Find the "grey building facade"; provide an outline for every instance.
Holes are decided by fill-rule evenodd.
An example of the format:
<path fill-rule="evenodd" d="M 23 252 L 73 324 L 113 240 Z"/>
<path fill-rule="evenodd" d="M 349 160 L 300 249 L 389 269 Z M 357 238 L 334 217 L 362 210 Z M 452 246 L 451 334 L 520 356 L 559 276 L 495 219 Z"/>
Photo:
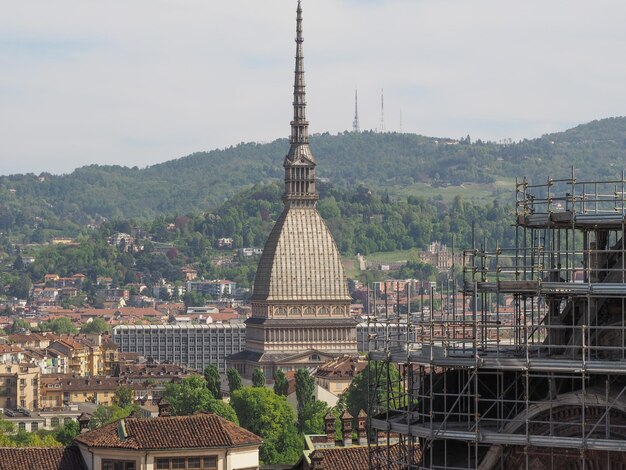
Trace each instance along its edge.
<path fill-rule="evenodd" d="M 220 324 L 195 325 L 191 324 L 157 325 L 121 325 L 114 327 L 112 332 L 113 340 L 119 347 L 121 352 L 132 352 L 140 354 L 146 358 L 151 357 L 160 362 L 167 361 L 184 365 L 201 371 L 209 364 L 216 365 L 223 374 L 226 370 L 225 358 L 245 349 L 245 334 L 246 328 L 243 323 L 226 323 Z"/>
<path fill-rule="evenodd" d="M 132 352 L 140 354 L 146 358 L 151 357 L 160 362 L 167 361 L 199 370 L 203 370 L 208 364 L 215 364 L 223 374 L 226 370 L 226 356 L 245 350 L 246 325 L 241 323 L 202 325 L 185 324 L 165 325 L 120 325 L 113 328 L 113 340 L 119 347 L 121 352 Z M 402 341 L 406 341 L 406 329 L 395 325 L 385 325 L 381 323 L 361 323 L 356 326 L 358 352 L 366 353 L 379 347 L 386 338 L 392 337 Z M 415 333 L 412 332 L 410 341 L 415 341 Z"/>

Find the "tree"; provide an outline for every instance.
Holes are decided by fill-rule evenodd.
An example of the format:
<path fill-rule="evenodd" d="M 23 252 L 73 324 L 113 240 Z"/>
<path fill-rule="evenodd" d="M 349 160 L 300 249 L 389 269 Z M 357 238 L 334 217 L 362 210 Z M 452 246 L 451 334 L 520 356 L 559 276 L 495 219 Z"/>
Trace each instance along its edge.
<path fill-rule="evenodd" d="M 227 371 L 227 378 L 229 387 L 229 391 L 231 394 L 243 387 L 242 379 L 238 371 L 234 368 L 229 368 Z"/>
<path fill-rule="evenodd" d="M 57 430 L 54 436 L 56 440 L 65 446 L 69 446 L 73 441 L 74 437 L 76 437 L 80 432 L 80 426 L 77 420 L 72 420 L 64 423 L 63 427 Z"/>
<path fill-rule="evenodd" d="M 90 429 L 95 429 L 116 421 L 120 419 L 128 417 L 131 413 L 137 409 L 136 406 L 131 406 L 126 408 L 122 408 L 116 405 L 99 405 L 92 415 L 89 424 Z"/>
<path fill-rule="evenodd" d="M 193 375 L 185 378 L 179 383 L 171 383 L 166 385 L 164 397 L 170 404 L 172 414 L 177 415 L 190 415 L 198 411 L 207 409 L 212 398 L 213 398 L 202 376 Z"/>
<path fill-rule="evenodd" d="M 89 322 L 86 323 L 81 326 L 80 332 L 84 334 L 100 334 L 111 331 L 110 325 L 102 318 L 98 317 Z"/>
<path fill-rule="evenodd" d="M 299 410 L 307 404 L 314 400 L 314 380 L 310 373 L 307 369 L 298 369 L 295 374 L 296 386 L 296 390 L 297 406 Z"/>
<path fill-rule="evenodd" d="M 340 209 L 334 197 L 330 195 L 330 197 L 322 199 L 318 204 L 318 210 L 321 216 L 325 219 L 335 218 L 340 216 Z"/>
<path fill-rule="evenodd" d="M 57 334 L 73 334 L 78 331 L 70 319 L 65 317 L 61 317 L 50 321 L 45 321 L 40 324 L 40 331 L 50 331 Z"/>
<path fill-rule="evenodd" d="M 342 402 L 345 403 L 345 407 L 353 417 L 356 417 L 361 409 L 370 415 L 374 406 L 376 406 L 384 411 L 389 400 L 393 400 L 393 397 L 388 396 L 382 387 L 375 388 L 376 378 L 379 378 L 378 382 L 389 379 L 391 385 L 390 389 L 395 396 L 399 397 L 400 378 L 399 373 L 396 367 L 388 363 L 374 362 L 370 362 L 361 373 L 355 377 L 342 397 Z M 392 405 L 395 408 L 406 404 L 396 403 Z"/>
<path fill-rule="evenodd" d="M 165 399 L 170 403 L 172 415 L 189 415 L 202 411 L 214 413 L 238 424 L 236 413 L 230 405 L 220 400 L 215 399 L 207 387 L 206 382 L 202 376 L 190 376 L 182 380 L 181 383 L 173 383 L 166 385 L 166 389 L 164 395 Z"/>
<path fill-rule="evenodd" d="M 117 387 L 114 393 L 113 400 L 112 398 L 114 404 L 122 408 L 126 408 L 132 406 L 134 403 L 134 392 L 132 388 L 128 385 L 121 385 Z"/>
<path fill-rule="evenodd" d="M 221 399 L 221 379 L 219 371 L 215 365 L 211 364 L 204 369 L 204 380 L 205 378 L 207 388 L 215 399 Z"/>
<path fill-rule="evenodd" d="M 298 423 L 299 430 L 305 434 L 317 433 L 323 431 L 323 419 L 328 409 L 326 405 L 322 402 L 316 402 L 314 396 L 314 388 L 315 386 L 314 379 L 307 369 L 298 369 L 295 376 L 296 382 L 296 395 L 297 401 Z"/>
<path fill-rule="evenodd" d="M 237 414 L 241 426 L 262 437 L 263 443 L 260 449 L 260 458 L 264 465 L 293 464 L 299 457 L 303 447 L 303 442 L 295 425 L 295 413 L 287 402 L 286 398 L 275 394 L 271 389 L 264 387 L 249 387 L 240 389 L 234 392 L 231 398 L 231 403 Z"/>
<path fill-rule="evenodd" d="M 288 381 L 284 373 L 281 369 L 277 369 L 274 375 L 274 392 L 278 395 L 287 396 L 288 390 Z"/>
<path fill-rule="evenodd" d="M 18 254 L 12 266 L 12 269 L 16 271 L 21 271 L 23 270 L 25 266 L 22 258 L 20 254 Z"/>
<path fill-rule="evenodd" d="M 21 430 L 13 434 L 0 434 L 0 447 L 58 447 L 63 445 L 58 441 L 57 441 L 51 432 L 42 431 L 34 432 L 29 432 Z"/>
<path fill-rule="evenodd" d="M 30 331 L 31 327 L 30 323 L 23 319 L 19 319 L 18 317 L 13 323 L 8 332 L 12 334 L 17 333 L 21 333 L 26 331 Z"/>
<path fill-rule="evenodd" d="M 9 294 L 19 299 L 29 299 L 30 291 L 32 287 L 32 283 L 30 279 L 27 275 L 22 275 L 17 281 L 13 283 L 9 289 Z"/>
<path fill-rule="evenodd" d="M 15 432 L 15 425 L 11 422 L 5 419 L 1 418 L 0 419 L 0 435 L 5 434 L 11 434 Z"/>
<path fill-rule="evenodd" d="M 203 306 L 207 303 L 201 293 L 194 292 L 188 292 L 184 294 L 183 299 L 186 308 L 191 307 L 199 306 Z"/>
<path fill-rule="evenodd" d="M 305 405 L 303 408 L 298 410 L 298 424 L 300 429 L 303 434 L 320 434 L 324 432 L 324 419 L 330 410 L 328 406 L 324 401 L 314 400 Z"/>
<path fill-rule="evenodd" d="M 236 413 L 232 406 L 225 402 L 221 400 L 216 400 L 211 401 L 209 408 L 205 411 L 211 412 L 231 421 L 236 424 L 240 424 Z"/>
<path fill-rule="evenodd" d="M 262 369 L 258 367 L 253 371 L 252 377 L 252 381 L 253 387 L 264 387 L 265 385 L 265 377 Z"/>

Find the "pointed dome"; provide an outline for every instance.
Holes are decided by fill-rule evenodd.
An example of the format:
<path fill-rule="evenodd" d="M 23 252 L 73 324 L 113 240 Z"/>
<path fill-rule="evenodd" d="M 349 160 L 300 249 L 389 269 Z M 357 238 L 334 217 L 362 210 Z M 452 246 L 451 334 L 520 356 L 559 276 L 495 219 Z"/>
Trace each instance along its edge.
<path fill-rule="evenodd" d="M 296 35 L 296 60 L 293 103 L 294 115 L 291 125 L 291 142 L 290 149 L 284 161 L 285 175 L 285 191 L 283 198 L 285 209 L 277 221 L 267 241 L 257 270 L 252 301 L 257 302 L 334 302 L 345 303 L 350 301 L 345 275 L 337 247 L 328 228 L 315 207 L 318 196 L 315 186 L 315 161 L 309 146 L 308 135 L 308 122 L 306 118 L 306 95 L 305 90 L 301 3 L 298 1 Z"/>
<path fill-rule="evenodd" d="M 348 293 L 346 280 L 338 249 L 326 224 L 315 208 L 309 207 L 291 207 L 285 209 L 277 221 L 266 243 L 257 271 L 252 301 L 349 301 L 350 297 Z"/>

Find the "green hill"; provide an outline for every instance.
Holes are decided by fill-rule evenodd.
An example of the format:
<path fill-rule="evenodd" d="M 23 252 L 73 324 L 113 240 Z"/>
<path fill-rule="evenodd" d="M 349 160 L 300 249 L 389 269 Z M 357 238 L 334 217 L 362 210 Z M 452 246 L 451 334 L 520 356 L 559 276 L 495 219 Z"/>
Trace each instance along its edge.
<path fill-rule="evenodd" d="M 404 199 L 409 195 L 437 194 L 446 191 L 455 194 L 466 192 L 466 199 L 482 199 L 510 187 L 512 178 L 527 176 L 533 180 L 567 176 L 573 164 L 584 178 L 617 177 L 621 175 L 626 153 L 626 117 L 594 121 L 566 131 L 506 145 L 467 139 L 456 140 L 395 133 L 377 134 L 373 132 L 313 135 L 311 144 L 319 165 L 318 176 L 338 188 L 353 187 L 361 183 Z M 214 209 L 239 192 L 255 184 L 281 181 L 282 175 L 282 160 L 289 146 L 287 139 L 280 139 L 268 144 L 245 143 L 225 149 L 199 153 L 142 169 L 115 166 L 88 165 L 66 175 L 13 175 L 0 177 L 0 232 L 28 231 L 34 241 L 54 233 L 78 231 L 90 223 L 113 218 L 151 219 L 163 214 L 198 213 Z"/>

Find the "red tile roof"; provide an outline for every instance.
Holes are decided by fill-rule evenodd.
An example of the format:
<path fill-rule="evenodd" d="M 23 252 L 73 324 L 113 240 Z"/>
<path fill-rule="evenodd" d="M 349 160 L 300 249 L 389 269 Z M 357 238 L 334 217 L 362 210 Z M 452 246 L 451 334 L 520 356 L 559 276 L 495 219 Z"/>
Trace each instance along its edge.
<path fill-rule="evenodd" d="M 352 447 L 340 447 L 325 449 L 318 449 L 310 454 L 310 458 L 313 464 L 312 469 L 316 469 L 315 461 L 321 457 L 322 463 L 324 469 L 341 470 L 360 470 L 369 468 L 369 451 L 367 446 L 356 446 Z M 373 459 L 376 459 L 375 455 L 381 456 L 385 456 L 384 468 L 392 470 L 400 470 L 406 467 L 397 463 L 407 457 L 401 458 L 400 454 L 401 448 L 397 445 L 390 445 L 388 454 L 386 446 L 381 447 L 384 453 L 373 454 Z M 415 453 L 415 462 L 419 462 L 421 454 L 416 448 Z M 390 462 L 386 461 L 387 454 L 389 457 Z"/>
<path fill-rule="evenodd" d="M 64 448 L 62 447 L 36 448 L 0 448 L 0 470 L 83 470 L 86 468 L 78 448 L 74 446 Z"/>
<path fill-rule="evenodd" d="M 196 448 L 220 448 L 247 445 L 260 445 L 262 441 L 260 437 L 215 414 L 205 413 L 201 413 L 190 416 L 183 416 L 152 418 L 128 418 L 104 426 L 95 430 L 81 434 L 75 438 L 75 442 L 93 447 L 140 449 L 173 449 Z M 125 428 L 126 438 L 123 437 L 122 427 Z"/>
<path fill-rule="evenodd" d="M 219 312 L 219 313 L 206 314 L 206 316 L 211 318 L 215 322 L 227 322 L 231 320 L 235 320 L 240 318 L 238 313 Z"/>
<path fill-rule="evenodd" d="M 0 354 L 21 352 L 22 350 L 20 347 L 6 344 L 0 344 Z"/>
<path fill-rule="evenodd" d="M 366 358 L 359 356 L 344 355 L 329 361 L 318 368 L 314 375 L 317 377 L 321 377 L 331 379 L 350 379 L 364 370 L 367 364 Z"/>

